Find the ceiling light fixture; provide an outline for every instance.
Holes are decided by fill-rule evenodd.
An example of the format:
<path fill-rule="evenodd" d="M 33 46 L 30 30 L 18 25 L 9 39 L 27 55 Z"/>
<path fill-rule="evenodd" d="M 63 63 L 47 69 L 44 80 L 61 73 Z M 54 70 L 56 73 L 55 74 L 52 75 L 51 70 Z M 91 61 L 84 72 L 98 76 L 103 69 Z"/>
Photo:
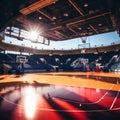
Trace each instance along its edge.
<path fill-rule="evenodd" d="M 98 26 L 102 26 L 101 22 L 100 24 L 99 22 Z"/>
<path fill-rule="evenodd" d="M 88 7 L 88 4 L 86 3 L 85 2 L 84 7 Z"/>
<path fill-rule="evenodd" d="M 56 20 L 56 17 L 54 16 L 51 18 L 54 20 Z"/>
<path fill-rule="evenodd" d="M 64 13 L 65 18 L 66 17 L 70 15 L 68 13 Z"/>
<path fill-rule="evenodd" d="M 40 20 L 43 18 L 41 17 L 37 18 Z"/>
<path fill-rule="evenodd" d="M 82 28 L 80 27 L 77 28 L 80 30 L 82 30 Z"/>

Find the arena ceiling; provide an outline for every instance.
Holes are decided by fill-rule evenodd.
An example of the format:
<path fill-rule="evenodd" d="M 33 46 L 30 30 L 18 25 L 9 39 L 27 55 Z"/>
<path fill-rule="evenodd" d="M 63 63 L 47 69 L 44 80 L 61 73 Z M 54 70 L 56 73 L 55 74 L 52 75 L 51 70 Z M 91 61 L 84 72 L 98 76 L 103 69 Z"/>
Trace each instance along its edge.
<path fill-rule="evenodd" d="M 117 31 L 119 35 L 120 33 L 120 0 L 0 0 L 0 31 L 3 31 L 7 26 L 19 28 L 19 32 L 18 37 L 20 37 L 20 35 L 21 29 L 28 30 L 35 27 L 39 28 L 40 35 L 49 40 L 56 40 L 54 41 L 66 40 L 79 37 L 89 36 L 113 31 Z"/>

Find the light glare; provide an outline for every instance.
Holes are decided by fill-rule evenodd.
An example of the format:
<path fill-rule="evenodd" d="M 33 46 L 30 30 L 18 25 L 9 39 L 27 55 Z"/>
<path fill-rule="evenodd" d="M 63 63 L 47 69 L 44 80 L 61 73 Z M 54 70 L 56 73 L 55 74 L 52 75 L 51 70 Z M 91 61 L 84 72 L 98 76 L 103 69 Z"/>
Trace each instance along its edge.
<path fill-rule="evenodd" d="M 37 31 L 30 31 L 28 34 L 28 38 L 33 41 L 37 39 L 39 34 Z"/>
<path fill-rule="evenodd" d="M 35 113 L 37 101 L 37 97 L 35 91 L 36 90 L 32 87 L 29 87 L 25 89 L 25 113 L 28 118 L 33 118 L 33 117 Z"/>

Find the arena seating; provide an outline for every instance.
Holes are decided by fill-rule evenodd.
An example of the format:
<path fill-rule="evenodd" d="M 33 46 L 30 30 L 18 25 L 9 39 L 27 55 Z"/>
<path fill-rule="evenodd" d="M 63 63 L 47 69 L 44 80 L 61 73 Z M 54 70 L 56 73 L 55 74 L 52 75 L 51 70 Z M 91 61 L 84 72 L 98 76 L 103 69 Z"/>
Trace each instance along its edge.
<path fill-rule="evenodd" d="M 114 72 L 115 71 L 120 71 L 120 51 L 111 51 L 109 52 L 104 53 L 100 53 L 94 54 L 95 53 L 90 54 L 86 54 L 68 55 L 26 55 L 27 62 L 23 65 L 24 69 L 24 72 L 40 72 L 63 71 L 85 71 L 83 72 L 90 71 L 97 71 L 95 72 L 103 71 L 107 72 L 110 71 Z M 10 54 L 0 53 L 0 66 L 5 65 L 3 64 L 7 64 L 9 65 L 10 73 L 15 73 L 15 72 L 17 69 L 18 63 L 16 62 L 16 58 L 18 54 Z M 83 62 L 83 60 L 87 60 L 87 64 L 86 62 Z M 2 71 L 1 69 L 0 73 L 2 73 Z M 0 68 L 3 69 L 2 67 Z"/>

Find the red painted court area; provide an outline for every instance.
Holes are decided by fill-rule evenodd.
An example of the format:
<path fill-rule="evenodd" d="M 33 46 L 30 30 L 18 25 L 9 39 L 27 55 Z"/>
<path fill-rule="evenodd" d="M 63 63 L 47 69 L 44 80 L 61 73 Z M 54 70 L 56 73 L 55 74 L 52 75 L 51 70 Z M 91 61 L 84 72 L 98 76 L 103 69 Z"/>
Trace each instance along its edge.
<path fill-rule="evenodd" d="M 42 81 L 42 84 L 39 80 L 35 81 L 33 79 L 33 83 L 26 81 L 22 82 L 18 80 L 22 80 L 27 77 L 31 75 L 31 74 L 26 75 L 22 76 L 6 76 L 12 78 L 13 81 L 6 82 L 0 84 L 0 119 L 3 120 L 49 120 L 47 119 L 56 120 L 119 120 L 120 118 L 120 89 L 119 82 L 120 78 L 118 73 L 116 76 L 107 76 L 107 72 L 106 74 L 101 73 L 98 78 L 98 73 L 89 73 L 89 75 L 84 75 L 80 73 L 75 73 L 71 74 L 65 73 L 53 73 L 48 74 L 32 74 L 33 78 L 38 78 L 38 76 L 43 79 L 43 75 L 47 83 L 46 83 Z M 69 77 L 69 80 L 73 80 L 76 82 L 77 77 L 80 81 L 82 78 L 84 85 L 85 83 L 84 87 L 79 85 L 79 86 L 72 85 L 73 83 L 63 85 L 60 81 L 60 77 L 65 77 L 67 80 L 66 76 Z M 51 75 L 54 83 L 56 78 L 58 82 L 59 80 L 59 85 L 57 84 L 49 84 L 50 81 L 48 80 L 49 76 L 51 79 Z M 96 83 L 94 87 L 93 87 L 91 83 L 91 87 L 86 84 L 90 84 L 91 80 L 94 80 Z M 107 89 L 102 89 L 101 85 L 105 84 L 106 88 Z M 97 82 L 99 82 L 99 87 L 97 86 Z M 109 83 L 108 81 L 107 77 L 108 79 L 109 77 Z M 77 83 L 75 84 L 79 84 L 81 83 Z M 17 80 L 19 81 L 14 81 Z M 104 84 L 103 83 L 104 80 Z"/>

